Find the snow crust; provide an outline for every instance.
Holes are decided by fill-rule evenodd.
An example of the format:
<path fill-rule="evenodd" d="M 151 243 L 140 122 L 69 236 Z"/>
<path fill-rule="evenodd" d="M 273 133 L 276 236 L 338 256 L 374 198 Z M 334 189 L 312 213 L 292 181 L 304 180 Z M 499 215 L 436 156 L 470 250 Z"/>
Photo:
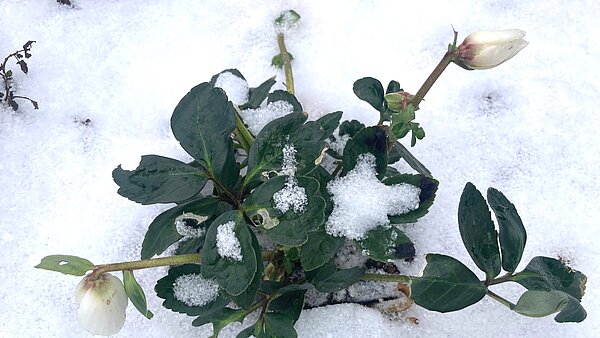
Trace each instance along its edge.
<path fill-rule="evenodd" d="M 217 78 L 215 82 L 215 86 L 223 89 L 226 93 L 230 101 L 235 105 L 242 105 L 248 101 L 249 87 L 247 82 L 243 79 L 237 76 L 230 72 L 222 72 Z"/>
<path fill-rule="evenodd" d="M 249 109 L 241 111 L 240 116 L 247 126 L 249 131 L 254 135 L 257 135 L 263 127 L 273 120 L 284 116 L 292 112 L 293 112 L 293 107 L 290 103 L 280 100 L 269 103 L 265 106 L 254 109 Z"/>
<path fill-rule="evenodd" d="M 219 286 L 216 281 L 204 279 L 200 274 L 186 274 L 176 278 L 173 285 L 173 292 L 176 299 L 189 306 L 203 306 L 215 300 L 218 295 Z"/>
<path fill-rule="evenodd" d="M 357 240 L 364 239 L 368 231 L 372 230 L 380 226 L 389 225 L 388 215 L 399 215 L 418 208 L 420 189 L 412 185 L 403 183 L 390 186 L 384 184 L 376 177 L 375 164 L 375 158 L 370 152 L 359 156 L 355 167 L 344 176 L 338 178 L 327 185 L 327 189 L 331 195 L 334 208 L 326 223 L 326 231 L 334 236 Z"/>
<path fill-rule="evenodd" d="M 236 235 L 234 231 L 235 226 L 235 222 L 230 221 L 223 224 L 218 225 L 217 231 L 216 242 L 218 253 L 221 257 L 226 258 L 230 258 L 237 261 L 241 261 L 243 257 L 242 255 L 240 242 Z"/>

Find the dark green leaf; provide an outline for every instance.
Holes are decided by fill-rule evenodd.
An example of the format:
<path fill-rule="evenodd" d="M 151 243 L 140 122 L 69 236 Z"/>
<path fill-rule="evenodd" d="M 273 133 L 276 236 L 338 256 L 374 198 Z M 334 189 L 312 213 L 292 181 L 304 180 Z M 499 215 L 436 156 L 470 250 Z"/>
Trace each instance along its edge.
<path fill-rule="evenodd" d="M 202 249 L 202 275 L 206 278 L 215 278 L 221 287 L 230 295 L 237 296 L 243 293 L 251 285 L 258 270 L 256 254 L 252 242 L 252 235 L 240 212 L 233 210 L 225 213 L 221 215 L 212 223 L 207 232 L 205 243 Z M 230 222 L 235 222 L 234 233 L 240 244 L 241 254 L 241 261 L 236 259 L 219 255 L 217 245 L 217 233 L 219 226 Z"/>
<path fill-rule="evenodd" d="M 180 255 L 194 253 L 199 253 L 205 240 L 205 236 L 195 237 L 184 238 L 179 242 L 174 254 L 176 255 Z"/>
<path fill-rule="evenodd" d="M 294 323 L 293 319 L 286 315 L 282 313 L 268 313 L 264 315 L 264 322 L 265 320 L 264 328 L 265 332 L 269 337 L 286 338 L 297 338 L 297 333 L 294 327 Z"/>
<path fill-rule="evenodd" d="M 36 268 L 59 272 L 70 275 L 79 276 L 83 276 L 88 271 L 93 269 L 94 265 L 89 260 L 75 256 L 69 255 L 51 255 L 43 258 L 39 264 L 34 267 Z"/>
<path fill-rule="evenodd" d="M 381 179 L 385 176 L 388 162 L 387 141 L 387 135 L 385 129 L 381 126 L 372 126 L 361 130 L 348 141 L 344 150 L 342 161 L 343 163 L 343 169 L 342 173 L 345 174 L 350 171 L 356 166 L 357 160 L 360 155 L 368 153 L 372 154 L 375 158 L 376 169 L 378 178 Z"/>
<path fill-rule="evenodd" d="M 530 290 L 525 292 L 520 298 L 513 310 L 519 314 L 531 317 L 544 317 L 559 312 L 554 321 L 561 322 L 581 322 L 586 318 L 587 314 L 584 308 L 581 306 L 580 302 L 565 292 L 555 290 L 549 291 Z"/>
<path fill-rule="evenodd" d="M 278 54 L 274 56 L 273 57 L 271 61 L 271 65 L 277 68 L 282 69 L 284 65 L 282 54 Z M 293 55 L 292 54 L 288 52 L 287 54 L 288 54 L 290 61 L 294 59 Z"/>
<path fill-rule="evenodd" d="M 296 11 L 292 10 L 286 10 L 281 13 L 274 21 L 276 25 L 282 25 L 288 27 L 296 23 L 300 20 L 301 17 Z"/>
<path fill-rule="evenodd" d="M 465 186 L 460 199 L 458 211 L 458 218 L 459 228 L 462 240 L 469 254 L 477 266 L 486 273 L 486 278 L 492 279 L 499 274 L 501 267 L 500 254 L 498 244 L 497 232 L 491 219 L 491 215 L 485 200 L 481 194 L 473 184 L 469 182 Z"/>
<path fill-rule="evenodd" d="M 349 135 L 350 137 L 354 137 L 358 132 L 366 127 L 365 125 L 360 122 L 356 120 L 350 120 L 352 121 L 345 120 L 347 121 L 343 121 L 340 125 L 338 134 L 341 136 L 345 135 Z"/>
<path fill-rule="evenodd" d="M 304 296 L 307 290 L 313 287 L 308 283 L 306 283 L 301 285 L 293 284 L 278 290 L 281 295 L 271 302 L 269 304 L 268 308 L 269 312 L 279 313 L 283 314 L 292 319 L 293 323 L 297 321 L 302 311 L 304 304 Z"/>
<path fill-rule="evenodd" d="M 384 102 L 384 90 L 381 82 L 374 78 L 370 77 L 365 77 L 354 82 L 353 89 L 356 96 L 360 99 L 369 103 L 372 107 L 381 112 L 385 111 Z"/>
<path fill-rule="evenodd" d="M 524 270 L 512 276 L 511 280 L 520 284 L 529 290 L 539 290 L 546 291 L 557 290 L 565 292 L 580 301 L 584 295 L 587 279 L 583 273 L 572 269 L 559 260 L 548 257 L 538 256 L 533 258 Z"/>
<path fill-rule="evenodd" d="M 152 319 L 153 313 L 147 309 L 147 303 L 145 294 L 143 290 L 135 278 L 132 271 L 128 270 L 123 270 L 123 282 L 127 296 L 131 301 L 137 310 L 148 319 Z"/>
<path fill-rule="evenodd" d="M 406 148 L 400 143 L 396 142 L 394 146 L 399 153 L 402 158 L 416 171 L 420 174 L 424 175 L 428 177 L 432 177 L 431 172 Z"/>
<path fill-rule="evenodd" d="M 415 254 L 415 248 L 413 242 L 407 237 L 405 233 L 401 231 L 393 225 L 386 229 L 380 226 L 375 229 L 368 232 L 365 239 L 357 242 L 357 243 L 362 249 L 364 254 L 373 259 L 383 262 L 395 259 L 413 258 Z"/>
<path fill-rule="evenodd" d="M 275 90 L 275 91 L 269 94 L 268 97 L 267 103 L 275 102 L 281 100 L 287 102 L 292 105 L 293 109 L 293 112 L 297 113 L 302 112 L 303 112 L 303 109 L 301 105 L 294 95 L 286 91 L 282 90 Z"/>
<path fill-rule="evenodd" d="M 162 253 L 172 244 L 179 240 L 183 237 L 176 229 L 175 221 L 177 217 L 181 216 L 185 213 L 191 213 L 200 216 L 212 217 L 217 207 L 218 199 L 212 196 L 188 202 L 169 209 L 158 215 L 150 225 L 142 243 L 141 255 L 141 259 L 147 259 Z M 206 221 L 205 228 L 210 223 Z"/>
<path fill-rule="evenodd" d="M 403 183 L 410 184 L 416 186 L 421 189 L 419 196 L 419 207 L 416 209 L 400 215 L 388 216 L 389 219 L 392 224 L 411 223 L 415 222 L 420 218 L 427 214 L 429 209 L 433 203 L 439 183 L 436 179 L 422 175 L 404 174 L 401 174 L 389 177 L 386 177 L 383 182 L 387 185 L 391 185 Z"/>
<path fill-rule="evenodd" d="M 202 306 L 191 306 L 184 303 L 176 298 L 174 292 L 174 286 L 177 279 L 182 276 L 192 274 L 197 275 L 201 274 L 201 267 L 197 264 L 186 264 L 170 268 L 168 274 L 164 277 L 158 280 L 155 286 L 155 291 L 158 297 L 164 299 L 162 305 L 166 308 L 179 313 L 184 313 L 191 316 L 208 316 L 223 309 L 230 301 L 226 298 L 219 294 L 214 300 Z"/>
<path fill-rule="evenodd" d="M 257 271 L 251 283 L 246 290 L 237 296 L 231 296 L 232 300 L 241 308 L 248 309 L 253 303 L 256 297 L 257 292 L 259 289 L 261 284 L 263 271 L 263 263 L 261 249 L 259 245 L 258 241 L 255 235 L 252 231 L 249 231 L 252 238 L 252 246 L 255 252 L 256 260 Z"/>
<path fill-rule="evenodd" d="M 191 324 L 196 327 L 204 325 L 208 323 L 212 323 L 213 327 L 213 335 L 209 337 L 216 338 L 222 329 L 226 326 L 236 321 L 241 323 L 248 314 L 249 312 L 243 309 L 235 310 L 228 308 L 223 308 L 205 315 L 201 315 L 195 319 Z"/>
<path fill-rule="evenodd" d="M 255 88 L 250 88 L 249 93 L 249 101 L 240 109 L 257 109 L 267 97 L 272 87 L 276 82 L 274 77 L 267 80 Z"/>
<path fill-rule="evenodd" d="M 328 137 L 333 134 L 333 133 L 338 126 L 341 118 L 343 114 L 341 111 L 335 111 L 337 112 L 330 113 L 323 116 L 316 120 L 317 123 L 321 126 L 325 133 L 326 137 Z"/>
<path fill-rule="evenodd" d="M 28 72 L 28 67 L 27 63 L 23 60 L 21 60 L 16 63 L 20 66 L 20 68 L 23 73 L 27 74 Z"/>
<path fill-rule="evenodd" d="M 399 142 L 395 142 L 389 150 L 388 155 L 388 164 L 392 164 L 397 162 L 398 161 L 402 158 L 402 152 L 399 145 L 400 144 Z"/>
<path fill-rule="evenodd" d="M 182 99 L 175 109 L 171 118 L 171 127 L 174 135 L 186 152 L 196 159 L 212 179 L 219 179 L 229 184 L 232 179 L 237 180 L 239 168 L 234 158 L 231 134 L 235 128 L 235 109 L 222 89 L 213 87 L 210 83 L 203 83 L 193 88 Z"/>
<path fill-rule="evenodd" d="M 402 91 L 402 89 L 400 83 L 394 80 L 393 80 L 389 82 L 389 83 L 386 90 L 386 94 Z"/>
<path fill-rule="evenodd" d="M 427 264 L 424 270 L 422 277 L 413 277 L 411 285 L 411 298 L 419 305 L 429 310 L 441 312 L 449 312 L 459 310 L 476 303 L 486 295 L 487 289 L 479 280 L 476 275 L 459 261 L 451 257 L 438 254 L 428 254 L 426 257 Z"/>
<path fill-rule="evenodd" d="M 112 171 L 112 175 L 115 182 L 119 186 L 118 193 L 123 196 L 131 200 L 142 204 L 167 203 L 181 202 L 189 199 L 197 195 L 204 186 L 208 178 L 203 171 L 177 160 L 155 155 L 144 155 L 141 159 L 140 163 L 134 171 L 123 170 L 120 165 Z"/>
<path fill-rule="evenodd" d="M 499 227 L 499 238 L 502 260 L 502 266 L 505 271 L 510 272 L 514 272 L 522 257 L 527 237 L 525 229 L 514 205 L 499 191 L 493 188 L 488 188 L 487 195 L 488 202 L 492 210 L 495 214 Z"/>
<path fill-rule="evenodd" d="M 318 230 L 308 233 L 308 240 L 302 247 L 300 253 L 301 266 L 307 271 L 313 270 L 320 267 L 332 259 L 344 243 L 344 237 L 336 237 L 332 236 L 325 231 L 324 226 L 320 226 Z"/>
<path fill-rule="evenodd" d="M 306 272 L 307 279 L 318 291 L 325 292 L 336 292 L 345 288 L 357 282 L 361 278 L 365 271 L 365 268 L 361 267 L 355 267 L 347 269 L 338 269 L 332 261 L 329 261 L 328 263 L 314 270 Z"/>

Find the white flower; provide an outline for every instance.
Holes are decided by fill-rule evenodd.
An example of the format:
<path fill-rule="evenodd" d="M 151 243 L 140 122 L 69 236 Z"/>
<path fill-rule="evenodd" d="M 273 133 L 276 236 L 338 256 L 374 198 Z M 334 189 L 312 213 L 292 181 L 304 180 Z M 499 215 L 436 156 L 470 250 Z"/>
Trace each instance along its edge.
<path fill-rule="evenodd" d="M 523 39 L 526 33 L 518 29 L 505 29 L 507 30 L 485 31 L 480 31 L 470 34 L 457 48 L 455 62 L 467 69 L 489 69 L 497 66 L 513 57 L 529 43 Z"/>
<path fill-rule="evenodd" d="M 120 279 L 108 273 L 104 273 L 94 280 L 90 279 L 92 274 L 89 274 L 81 280 L 76 289 L 76 293 L 77 317 L 80 324 L 86 331 L 96 335 L 112 335 L 117 333 L 122 327 L 125 321 L 125 310 L 128 304 L 128 298 L 125 291 L 124 286 Z"/>

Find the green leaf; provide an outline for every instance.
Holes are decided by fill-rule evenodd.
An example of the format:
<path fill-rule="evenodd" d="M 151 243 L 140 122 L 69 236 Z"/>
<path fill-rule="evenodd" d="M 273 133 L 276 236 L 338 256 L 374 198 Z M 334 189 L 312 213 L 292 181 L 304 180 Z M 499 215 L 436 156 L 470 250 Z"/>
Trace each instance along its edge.
<path fill-rule="evenodd" d="M 386 90 L 386 94 L 402 91 L 402 88 L 399 82 L 393 80 L 389 82 L 389 83 Z"/>
<path fill-rule="evenodd" d="M 294 324 L 297 321 L 302 311 L 304 304 L 304 298 L 306 291 L 313 287 L 308 283 L 300 285 L 296 284 L 292 284 L 282 288 L 277 291 L 281 295 L 269 303 L 268 311 L 274 313 L 280 313 L 291 319 Z"/>
<path fill-rule="evenodd" d="M 458 211 L 458 218 L 459 228 L 462 240 L 469 254 L 477 266 L 486 273 L 486 279 L 492 279 L 498 275 L 500 271 L 501 265 L 497 234 L 491 219 L 491 215 L 485 200 L 481 194 L 471 182 L 466 184 L 460 199 Z"/>
<path fill-rule="evenodd" d="M 356 120 L 350 120 L 352 121 L 345 120 L 347 121 L 343 121 L 340 125 L 338 134 L 341 136 L 345 135 L 349 135 L 350 137 L 354 137 L 358 132 L 366 127 L 365 125 L 360 122 Z"/>
<path fill-rule="evenodd" d="M 219 179 L 227 183 L 237 180 L 239 167 L 235 161 L 233 151 L 233 142 L 230 136 L 235 128 L 235 109 L 222 89 L 213 87 L 210 83 L 203 83 L 193 88 L 182 98 L 176 107 L 171 118 L 171 128 L 175 137 L 180 143 L 184 150 L 198 161 L 211 179 Z"/>
<path fill-rule="evenodd" d="M 202 275 L 206 278 L 215 278 L 221 287 L 230 295 L 237 296 L 243 293 L 251 285 L 258 270 L 256 254 L 252 242 L 252 233 L 245 222 L 241 213 L 235 210 L 226 212 L 213 221 L 207 232 L 205 243 L 202 249 Z M 223 257 L 219 255 L 217 245 L 217 233 L 219 226 L 229 222 L 235 222 L 234 232 L 236 237 L 239 242 L 241 251 L 242 259 L 238 260 L 228 257 Z"/>
<path fill-rule="evenodd" d="M 353 89 L 356 96 L 360 99 L 370 104 L 374 108 L 380 112 L 385 111 L 384 102 L 384 90 L 382 85 L 380 81 L 374 78 L 370 77 L 365 77 L 354 82 Z"/>
<path fill-rule="evenodd" d="M 263 218 L 264 223 L 260 224 L 268 237 L 275 243 L 286 246 L 298 246 L 307 242 L 308 238 L 308 232 L 316 230 L 319 226 L 325 222 L 325 214 L 326 202 L 322 197 L 318 196 L 319 190 L 319 183 L 316 179 L 309 177 L 296 177 L 298 186 L 304 188 L 307 199 L 307 204 L 304 211 L 296 213 L 291 207 L 285 214 L 275 208 L 275 204 L 273 200 L 273 195 L 284 188 L 288 180 L 288 176 L 279 176 L 269 180 L 254 190 L 250 196 L 244 201 L 243 209 L 251 219 L 257 215 Z M 270 219 L 265 222 L 266 216 Z"/>
<path fill-rule="evenodd" d="M 406 148 L 400 143 L 396 142 L 394 145 L 393 149 L 398 152 L 401 157 L 406 161 L 409 166 L 420 174 L 428 177 L 432 177 L 431 172 Z"/>
<path fill-rule="evenodd" d="M 282 25 L 288 27 L 296 23 L 300 20 L 301 17 L 296 11 L 292 10 L 286 10 L 281 13 L 273 22 L 277 25 Z"/>
<path fill-rule="evenodd" d="M 249 89 L 249 97 L 248 101 L 244 106 L 240 107 L 242 110 L 247 109 L 257 109 L 267 97 L 272 87 L 276 82 L 275 77 L 273 77 L 260 84 L 258 87 Z"/>
<path fill-rule="evenodd" d="M 333 134 L 333 133 L 338 126 L 341 118 L 343 114 L 343 112 L 339 111 L 335 111 L 337 112 L 330 113 L 323 116 L 316 120 L 316 121 L 322 128 L 325 132 L 326 137 L 328 137 Z"/>
<path fill-rule="evenodd" d="M 559 312 L 554 319 L 558 322 L 582 322 L 587 316 L 585 309 L 581 306 L 580 302 L 565 292 L 555 290 L 549 291 L 530 290 L 525 292 L 518 301 L 513 310 L 519 314 L 531 317 L 544 317 Z"/>
<path fill-rule="evenodd" d="M 164 299 L 162 306 L 175 312 L 182 313 L 192 316 L 196 316 L 200 315 L 207 316 L 219 311 L 225 307 L 230 302 L 227 298 L 219 294 L 213 301 L 201 306 L 191 306 L 184 303 L 176 298 L 174 292 L 174 285 L 177 279 L 178 278 L 185 275 L 196 275 L 201 274 L 201 267 L 197 264 L 186 264 L 178 266 L 171 267 L 166 276 L 158 280 L 155 286 L 155 291 L 158 297 Z"/>
<path fill-rule="evenodd" d="M 556 290 L 565 292 L 580 301 L 585 293 L 587 278 L 583 273 L 572 269 L 559 260 L 548 257 L 538 256 L 533 258 L 524 270 L 510 277 L 510 280 L 520 284 L 529 290 L 536 290 L 547 291 Z"/>
<path fill-rule="evenodd" d="M 413 277 L 411 285 L 411 298 L 419 305 L 429 310 L 441 312 L 449 312 L 459 310 L 476 303 L 486 295 L 487 289 L 479 280 L 476 275 L 459 261 L 451 257 L 438 254 L 428 254 L 426 257 L 427 264 L 424 270 L 422 277 Z"/>
<path fill-rule="evenodd" d="M 332 261 L 329 261 L 328 263 L 312 271 L 306 271 L 307 279 L 318 291 L 325 292 L 336 292 L 345 288 L 359 281 L 366 269 L 362 267 L 355 267 L 347 269 L 338 269 Z"/>
<path fill-rule="evenodd" d="M 223 308 L 216 311 L 197 317 L 191 324 L 196 327 L 204 325 L 208 323 L 212 323 L 213 327 L 213 335 L 209 337 L 217 337 L 221 330 L 228 325 L 236 321 L 241 323 L 248 314 L 249 312 L 243 309 L 235 310 L 228 308 Z"/>
<path fill-rule="evenodd" d="M 277 68 L 282 69 L 284 65 L 282 54 L 278 54 L 272 57 L 271 64 L 272 66 Z M 289 53 L 287 53 L 290 59 L 291 62 L 294 58 L 292 54 L 288 52 Z"/>
<path fill-rule="evenodd" d="M 502 268 L 508 272 L 514 272 L 522 257 L 527 237 L 525 229 L 514 205 L 499 191 L 493 188 L 488 188 L 487 195 L 488 202 L 492 210 L 495 214 L 499 228 L 499 238 L 502 261 Z"/>
<path fill-rule="evenodd" d="M 119 166 L 113 170 L 112 175 L 115 182 L 119 186 L 118 193 L 123 196 L 131 200 L 142 204 L 167 203 L 181 202 L 189 199 L 197 195 L 203 188 L 208 178 L 203 171 L 177 160 L 155 155 L 144 155 L 141 159 L 140 163 L 134 171 L 124 170 Z"/>
<path fill-rule="evenodd" d="M 256 297 L 257 292 L 259 289 L 261 284 L 263 271 L 263 262 L 261 249 L 258 241 L 256 237 L 252 231 L 249 232 L 252 238 L 252 246 L 255 252 L 256 260 L 257 271 L 251 283 L 246 290 L 239 295 L 235 296 L 231 296 L 232 300 L 240 307 L 248 310 L 253 303 Z"/>
<path fill-rule="evenodd" d="M 287 338 L 297 338 L 297 333 L 294 327 L 294 323 L 293 319 L 286 315 L 282 313 L 268 313 L 264 315 L 264 323 L 265 321 L 264 330 L 268 337 Z"/>
<path fill-rule="evenodd" d="M 423 175 L 405 174 L 393 175 L 395 176 L 386 177 L 383 181 L 384 184 L 389 185 L 404 183 L 413 185 L 420 188 L 419 201 L 419 207 L 416 209 L 400 215 L 388 216 L 389 219 L 392 224 L 411 223 L 415 222 L 420 218 L 427 214 L 429 209 L 434 201 L 439 183 L 440 182 L 432 178 Z"/>
<path fill-rule="evenodd" d="M 293 94 L 283 90 L 275 90 L 275 91 L 269 94 L 268 97 L 267 103 L 275 102 L 281 100 L 289 103 L 293 108 L 293 112 L 298 113 L 303 111 L 302 105 L 300 103 Z"/>
<path fill-rule="evenodd" d="M 148 319 L 152 319 L 153 315 L 151 311 L 147 309 L 147 303 L 145 294 L 142 288 L 136 280 L 134 276 L 132 271 L 128 270 L 123 270 L 123 281 L 125 289 L 126 294 L 133 304 L 138 311 Z"/>
<path fill-rule="evenodd" d="M 320 267 L 332 259 L 344 243 L 344 237 L 336 237 L 332 236 L 326 232 L 323 224 L 318 230 L 308 233 L 308 241 L 301 247 L 300 256 L 301 264 L 305 271 L 313 270 Z"/>
<path fill-rule="evenodd" d="M 185 213 L 191 213 L 200 216 L 212 217 L 216 210 L 218 199 L 212 196 L 196 200 L 194 200 L 169 209 L 158 215 L 150 225 L 142 243 L 141 255 L 141 259 L 147 259 L 162 253 L 172 244 L 180 240 L 183 236 L 177 232 L 175 221 L 177 217 L 181 216 Z"/>
<path fill-rule="evenodd" d="M 363 154 L 370 153 L 375 157 L 376 170 L 378 179 L 382 179 L 385 175 L 388 161 L 387 140 L 387 135 L 384 126 L 373 126 L 362 129 L 347 142 L 342 158 L 343 168 L 342 172 L 344 175 L 355 167 L 359 156 Z"/>
<path fill-rule="evenodd" d="M 88 271 L 94 269 L 94 264 L 88 260 L 80 257 L 69 255 L 51 255 L 43 258 L 39 264 L 34 267 L 36 268 L 53 271 L 60 272 L 64 274 L 78 276 L 83 276 Z"/>
<path fill-rule="evenodd" d="M 405 233 L 401 231 L 393 225 L 386 229 L 380 226 L 375 229 L 368 232 L 365 239 L 356 242 L 363 251 L 363 253 L 373 259 L 383 262 L 395 259 L 413 258 L 415 255 L 415 248 L 413 242 L 407 237 Z"/>
<path fill-rule="evenodd" d="M 205 237 L 201 236 L 202 237 L 185 237 L 179 241 L 178 245 L 174 253 L 175 255 L 179 255 L 195 253 L 199 253 L 204 243 Z"/>

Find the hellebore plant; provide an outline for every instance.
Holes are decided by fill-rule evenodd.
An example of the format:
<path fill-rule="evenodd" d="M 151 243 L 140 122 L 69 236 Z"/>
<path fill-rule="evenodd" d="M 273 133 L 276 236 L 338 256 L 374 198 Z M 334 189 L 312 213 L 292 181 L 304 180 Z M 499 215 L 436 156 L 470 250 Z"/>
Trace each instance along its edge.
<path fill-rule="evenodd" d="M 142 314 L 151 319 L 144 292 L 133 276 L 133 270 L 169 266 L 167 274 L 156 283 L 155 290 L 164 307 L 194 317 L 193 327 L 212 323 L 215 338 L 226 325 L 257 311 L 256 321 L 241 331 L 237 337 L 297 337 L 294 326 L 305 306 L 305 293 L 332 294 L 358 283 L 396 283 L 401 291 L 393 300 L 404 298 L 409 307 L 413 302 L 429 310 L 443 312 L 456 311 L 476 303 L 486 295 L 522 315 L 539 317 L 557 313 L 556 322 L 581 322 L 587 315 L 581 304 L 587 277 L 555 258 L 534 257 L 523 270 L 517 272 L 528 236 L 514 205 L 497 189 L 487 189 L 487 201 L 474 185 L 467 183 L 459 201 L 458 224 L 463 243 L 476 266 L 486 275 L 483 280 L 457 259 L 441 254 L 428 254 L 422 276 L 404 276 L 389 262 L 414 259 L 415 245 L 401 229 L 426 215 L 435 198 L 439 182 L 399 141 L 410 132 L 412 145 L 426 135 L 414 118 L 422 99 L 446 67 L 453 62 L 469 69 L 487 69 L 507 61 L 526 45 L 521 30 L 473 33 L 458 47 L 455 37 L 443 59 L 415 95 L 405 92 L 397 81 L 391 81 L 385 91 L 378 80 L 368 77 L 354 82 L 354 93 L 380 113 L 379 124 L 368 127 L 355 120 L 340 122 L 342 112 L 333 112 L 310 122 L 294 94 L 291 55 L 287 51 L 282 30 L 276 37 L 281 52 L 272 59 L 273 65 L 284 69 L 286 90 L 270 90 L 276 82 L 274 77 L 251 89 L 240 71 L 230 68 L 191 89 L 175 108 L 171 120 L 173 135 L 195 160 L 189 163 L 156 155 L 144 155 L 135 171 L 118 167 L 112 172 L 120 195 L 142 204 L 171 203 L 175 205 L 157 216 L 149 227 L 143 242 L 139 261 L 97 265 L 77 256 L 57 255 L 45 257 L 37 267 L 80 276 L 90 271 L 77 290 L 78 318 L 84 329 L 97 334 L 113 334 L 123 325 L 127 296 Z M 496 284 L 515 281 L 527 289 L 515 304 L 491 290 Z M 368 263 L 344 269 L 336 263 L 342 247 L 353 247 Z M 276 25 L 291 28 L 301 17 L 289 10 L 276 20 Z M 400 173 L 390 164 L 404 159 L 417 173 Z M 124 286 L 110 275 L 110 271 L 123 271 Z M 153 259 L 172 247 L 176 255 Z M 255 119 L 270 114 L 268 120 L 257 124 Z M 492 220 L 490 209 L 494 213 L 497 225 Z"/>

